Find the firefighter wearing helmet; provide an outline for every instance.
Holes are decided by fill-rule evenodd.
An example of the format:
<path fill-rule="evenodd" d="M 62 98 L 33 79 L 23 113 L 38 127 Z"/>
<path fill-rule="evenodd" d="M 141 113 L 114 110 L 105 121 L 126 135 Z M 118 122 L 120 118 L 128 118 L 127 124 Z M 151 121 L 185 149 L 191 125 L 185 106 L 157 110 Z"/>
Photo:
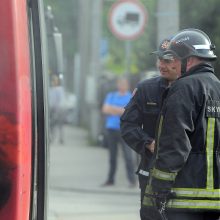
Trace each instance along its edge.
<path fill-rule="evenodd" d="M 159 119 L 157 131 L 156 148 L 148 185 L 146 186 L 145 195 L 142 205 L 145 215 L 145 220 L 177 220 L 215 220 L 219 219 L 220 213 L 220 82 L 215 75 L 212 63 L 217 58 L 214 52 L 215 47 L 211 42 L 209 38 L 203 31 L 195 29 L 185 29 L 176 34 L 171 41 L 170 45 L 164 56 L 172 61 L 172 68 L 182 73 L 181 76 L 173 83 L 167 92 Z"/>

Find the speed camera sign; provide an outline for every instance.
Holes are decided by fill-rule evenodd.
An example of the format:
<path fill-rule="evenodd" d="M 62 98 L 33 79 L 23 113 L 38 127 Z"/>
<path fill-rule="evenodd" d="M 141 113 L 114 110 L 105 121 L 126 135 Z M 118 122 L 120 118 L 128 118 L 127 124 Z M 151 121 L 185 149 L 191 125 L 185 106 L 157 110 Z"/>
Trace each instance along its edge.
<path fill-rule="evenodd" d="M 113 4 L 113 5 L 110 11 L 109 18 L 109 26 L 113 34 L 117 37 L 122 40 L 131 40 L 135 39 L 143 33 L 147 20 L 147 14 L 146 10 L 142 4 L 137 0 L 120 0 Z"/>

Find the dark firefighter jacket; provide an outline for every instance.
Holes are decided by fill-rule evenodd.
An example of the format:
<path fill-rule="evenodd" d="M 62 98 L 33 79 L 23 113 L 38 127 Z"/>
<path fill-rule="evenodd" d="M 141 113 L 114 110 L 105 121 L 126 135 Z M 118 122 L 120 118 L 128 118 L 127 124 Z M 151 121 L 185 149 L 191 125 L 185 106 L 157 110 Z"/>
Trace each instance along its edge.
<path fill-rule="evenodd" d="M 124 114 L 121 117 L 121 134 L 126 143 L 136 152 L 141 155 L 141 162 L 139 166 L 138 172 L 145 176 L 147 173 L 148 169 L 152 156 L 152 154 L 146 147 L 147 144 L 151 144 L 155 137 L 155 133 L 156 123 L 158 119 L 161 106 L 162 94 L 165 90 L 167 86 L 167 81 L 160 77 L 156 77 L 149 79 L 145 80 L 139 83 L 137 87 L 136 92 L 127 106 L 126 106 Z"/>
<path fill-rule="evenodd" d="M 148 194 L 150 189 L 156 192 L 170 189 L 176 193 L 176 197 L 168 202 L 168 207 L 177 209 L 206 210 L 216 210 L 220 211 L 220 82 L 213 73 L 215 73 L 211 65 L 203 63 L 194 67 L 175 82 L 173 84 L 169 90 L 168 95 L 164 103 L 161 114 L 158 128 L 156 150 L 154 164 L 150 176 L 150 185 L 146 189 Z M 143 204 L 147 206 L 151 205 L 150 199 L 145 196 Z"/>

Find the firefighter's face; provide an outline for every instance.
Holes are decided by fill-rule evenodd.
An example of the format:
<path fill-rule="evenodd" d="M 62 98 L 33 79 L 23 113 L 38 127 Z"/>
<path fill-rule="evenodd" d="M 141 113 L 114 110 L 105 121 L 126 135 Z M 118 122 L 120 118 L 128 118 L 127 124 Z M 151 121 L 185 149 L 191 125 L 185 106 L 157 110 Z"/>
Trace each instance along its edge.
<path fill-rule="evenodd" d="M 181 71 L 181 65 L 180 61 L 174 58 L 175 59 L 170 60 L 162 59 L 158 59 L 158 63 L 157 64 L 162 77 L 166 78 L 169 81 L 173 81 L 177 79 L 180 75 Z"/>

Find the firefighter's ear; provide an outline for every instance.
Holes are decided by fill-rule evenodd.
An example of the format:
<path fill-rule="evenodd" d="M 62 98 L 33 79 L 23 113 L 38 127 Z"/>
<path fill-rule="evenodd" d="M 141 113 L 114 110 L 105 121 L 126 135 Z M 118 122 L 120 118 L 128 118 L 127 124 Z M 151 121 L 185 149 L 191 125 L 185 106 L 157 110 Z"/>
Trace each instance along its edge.
<path fill-rule="evenodd" d="M 202 60 L 197 57 L 192 57 L 194 56 L 187 58 L 187 71 L 194 66 L 198 65 L 201 61 Z"/>
<path fill-rule="evenodd" d="M 192 67 L 194 66 L 194 57 L 191 57 L 187 58 L 187 71 Z"/>

